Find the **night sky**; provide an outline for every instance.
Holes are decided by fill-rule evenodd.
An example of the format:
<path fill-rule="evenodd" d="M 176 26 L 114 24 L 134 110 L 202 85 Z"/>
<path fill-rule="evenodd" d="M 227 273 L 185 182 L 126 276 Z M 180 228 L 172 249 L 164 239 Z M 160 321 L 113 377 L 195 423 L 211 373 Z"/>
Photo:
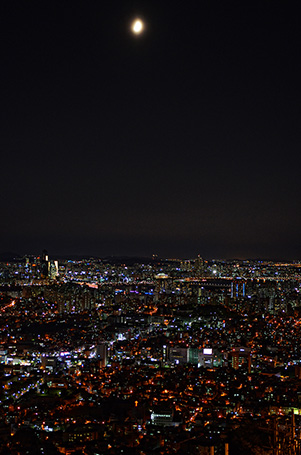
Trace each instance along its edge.
<path fill-rule="evenodd" d="M 301 130 L 301 30 L 297 2 L 271 1 L 109 1 L 13 1 L 1 1 L 1 72 L 1 195 L 0 252 L 40 253 L 45 247 L 51 255 L 111 255 L 179 257 L 232 258 L 272 258 L 301 259 L 300 160 Z M 137 15 L 145 21 L 145 32 L 135 37 L 130 30 L 131 22 Z"/>

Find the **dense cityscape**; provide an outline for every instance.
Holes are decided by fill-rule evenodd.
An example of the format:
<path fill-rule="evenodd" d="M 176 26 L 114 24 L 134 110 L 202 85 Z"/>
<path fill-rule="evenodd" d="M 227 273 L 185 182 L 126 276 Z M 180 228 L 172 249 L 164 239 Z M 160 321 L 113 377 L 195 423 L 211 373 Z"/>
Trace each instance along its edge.
<path fill-rule="evenodd" d="M 135 455 L 168 454 L 233 455 L 237 454 L 296 455 L 301 454 L 301 353 L 300 346 L 301 324 L 301 261 L 279 262 L 263 260 L 207 260 L 199 256 L 190 260 L 153 258 L 95 258 L 55 260 L 44 250 L 40 256 L 25 256 L 0 262 L 1 329 L 0 366 L 0 453 L 18 455 L 29 454 L 83 454 L 88 455 L 131 454 Z"/>

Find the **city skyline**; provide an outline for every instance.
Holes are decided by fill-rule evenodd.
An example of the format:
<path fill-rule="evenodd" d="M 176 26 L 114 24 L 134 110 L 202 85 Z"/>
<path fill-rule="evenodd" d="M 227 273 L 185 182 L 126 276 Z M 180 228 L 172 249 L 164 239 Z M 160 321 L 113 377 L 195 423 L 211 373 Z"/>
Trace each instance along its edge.
<path fill-rule="evenodd" d="M 299 127 L 300 81 L 301 73 L 299 54 L 301 39 L 296 7 L 278 2 L 213 3 L 209 4 L 137 1 L 118 1 L 111 4 L 72 2 L 72 6 L 55 1 L 48 4 L 15 2 L 1 5 L 1 18 L 4 37 L 1 43 L 2 67 L 0 78 L 2 89 L 2 173 L 0 251 L 36 255 L 45 248 L 53 255 L 130 256 L 195 257 L 199 254 L 206 258 L 278 258 L 292 260 L 301 258 L 299 197 L 300 139 Z M 131 31 L 132 21 L 138 17 L 146 24 L 143 32 L 135 37 Z"/>
<path fill-rule="evenodd" d="M 301 455 L 300 343 L 301 329 L 301 262 L 292 263 L 256 260 L 252 261 L 205 261 L 200 258 L 193 260 L 115 261 L 95 259 L 54 261 L 44 250 L 40 257 L 33 256 L 10 262 L 0 262 L 0 405 L 0 455 L 26 453 L 53 455 L 68 453 L 91 455 L 114 455 L 122 453 L 130 455 L 227 455 L 256 454 Z"/>

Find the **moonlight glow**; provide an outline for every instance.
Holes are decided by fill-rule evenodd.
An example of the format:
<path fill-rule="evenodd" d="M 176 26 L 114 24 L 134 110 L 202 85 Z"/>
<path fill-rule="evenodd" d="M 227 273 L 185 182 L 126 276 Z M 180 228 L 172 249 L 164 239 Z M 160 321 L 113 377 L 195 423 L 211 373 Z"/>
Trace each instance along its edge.
<path fill-rule="evenodd" d="M 134 34 L 141 34 L 144 28 L 144 24 L 143 23 L 140 19 L 136 19 L 132 24 L 131 29 Z"/>

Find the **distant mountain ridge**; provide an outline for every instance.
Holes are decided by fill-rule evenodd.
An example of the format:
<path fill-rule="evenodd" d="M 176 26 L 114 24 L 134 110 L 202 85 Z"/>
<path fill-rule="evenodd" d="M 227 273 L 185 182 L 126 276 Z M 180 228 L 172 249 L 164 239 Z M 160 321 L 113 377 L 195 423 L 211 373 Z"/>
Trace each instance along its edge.
<path fill-rule="evenodd" d="M 23 256 L 20 255 L 20 254 L 9 252 L 4 252 L 0 253 L 0 262 L 10 262 L 18 260 L 20 260 Z"/>

